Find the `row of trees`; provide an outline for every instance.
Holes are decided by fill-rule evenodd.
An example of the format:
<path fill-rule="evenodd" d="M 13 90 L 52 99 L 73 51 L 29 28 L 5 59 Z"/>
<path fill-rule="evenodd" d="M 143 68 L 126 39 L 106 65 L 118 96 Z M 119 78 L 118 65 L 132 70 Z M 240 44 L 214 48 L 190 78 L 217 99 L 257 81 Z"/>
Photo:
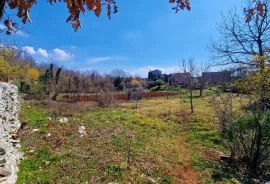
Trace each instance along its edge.
<path fill-rule="evenodd" d="M 30 57 L 25 53 L 15 47 L 6 47 L 2 46 L 0 50 L 0 81 L 11 82 L 19 86 L 20 91 L 27 93 L 30 98 L 41 99 L 48 98 L 55 100 L 59 93 L 104 93 L 118 91 L 127 91 L 125 92 L 137 91 L 137 87 L 143 90 L 147 88 L 147 83 L 139 78 L 138 76 L 134 77 L 120 69 L 114 69 L 108 74 L 102 75 L 95 71 L 80 72 L 72 70 L 68 70 L 53 64 L 36 64 L 33 58 Z"/>
<path fill-rule="evenodd" d="M 142 91 L 147 88 L 147 83 L 138 77 L 134 77 L 120 69 L 114 69 L 108 74 L 102 75 L 95 71 L 80 72 L 72 70 L 68 70 L 53 64 L 36 64 L 34 60 L 25 53 L 14 47 L 2 47 L 0 50 L 0 81 L 16 83 L 22 92 L 27 93 L 29 98 L 42 99 L 47 98 L 55 100 L 59 93 L 80 93 L 105 94 L 112 93 L 115 91 L 125 91 L 129 93 L 137 91 Z"/>

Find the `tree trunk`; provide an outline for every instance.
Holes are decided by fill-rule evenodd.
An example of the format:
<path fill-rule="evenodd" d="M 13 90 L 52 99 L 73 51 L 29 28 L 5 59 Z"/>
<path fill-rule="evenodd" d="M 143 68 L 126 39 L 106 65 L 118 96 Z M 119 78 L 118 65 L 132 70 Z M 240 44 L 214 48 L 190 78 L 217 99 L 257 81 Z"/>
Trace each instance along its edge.
<path fill-rule="evenodd" d="M 193 102 L 193 93 L 191 89 L 190 91 L 190 101 L 191 109 L 191 113 L 194 113 Z"/>
<path fill-rule="evenodd" d="M 259 123 L 258 121 L 257 123 L 258 129 L 258 133 L 256 141 L 256 151 L 254 156 L 252 160 L 251 167 L 252 169 L 256 169 L 257 168 L 259 163 L 259 159 L 261 155 L 261 151 L 262 137 L 262 128 L 260 124 Z"/>
<path fill-rule="evenodd" d="M 130 100 L 131 94 L 132 93 L 128 92 L 128 102 Z"/>
<path fill-rule="evenodd" d="M 59 94 L 56 93 L 54 84 L 51 83 L 50 85 L 50 89 L 49 96 L 50 100 L 56 101 L 54 100 L 56 100 L 56 96 Z"/>
<path fill-rule="evenodd" d="M 202 87 L 200 90 L 200 97 L 202 97 L 203 91 Z"/>
<path fill-rule="evenodd" d="M 20 91 L 23 91 L 23 87 L 25 83 L 21 81 L 20 84 Z"/>

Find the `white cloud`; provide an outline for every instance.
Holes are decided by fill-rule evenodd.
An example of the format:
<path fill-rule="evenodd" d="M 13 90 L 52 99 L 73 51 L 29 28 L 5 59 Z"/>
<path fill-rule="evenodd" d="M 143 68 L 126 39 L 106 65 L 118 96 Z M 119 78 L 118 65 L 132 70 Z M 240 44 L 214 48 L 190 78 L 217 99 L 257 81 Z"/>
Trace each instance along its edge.
<path fill-rule="evenodd" d="M 76 49 L 77 47 L 73 45 L 71 47 L 72 49 Z"/>
<path fill-rule="evenodd" d="M 102 62 L 113 60 L 125 60 L 129 58 L 125 57 L 113 56 L 107 56 L 105 57 L 101 57 L 91 58 L 87 60 L 88 65 L 89 64 L 92 64 Z"/>
<path fill-rule="evenodd" d="M 131 73 L 134 75 L 134 74 L 138 74 L 143 77 L 147 77 L 149 71 L 152 70 L 158 69 L 158 70 L 162 71 L 162 74 L 167 74 L 179 72 L 181 71 L 181 68 L 179 67 L 174 66 L 172 67 L 165 67 L 151 66 L 148 66 L 144 67 L 138 68 L 132 71 Z"/>
<path fill-rule="evenodd" d="M 56 48 L 53 50 L 53 54 L 51 54 L 52 59 L 58 61 L 67 61 L 75 58 L 75 57 L 74 55 L 67 52 L 58 48 Z"/>
<path fill-rule="evenodd" d="M 112 57 L 99 57 L 95 58 L 92 58 L 88 59 L 87 63 L 90 64 L 92 64 L 102 62 L 107 61 L 112 59 Z"/>
<path fill-rule="evenodd" d="M 35 52 L 34 47 L 27 46 L 23 46 L 25 47 L 22 47 L 22 50 L 31 55 L 35 55 L 36 54 L 36 50 Z"/>
<path fill-rule="evenodd" d="M 37 57 L 49 58 L 56 61 L 67 61 L 73 59 L 74 59 L 74 55 L 67 52 L 58 48 L 53 49 L 53 51 L 49 53 L 48 52 L 47 50 L 40 48 L 39 47 L 36 51 L 34 47 L 27 46 L 23 46 L 25 47 L 22 47 L 22 50 L 29 54 L 33 56 L 34 54 Z"/>
<path fill-rule="evenodd" d="M 49 55 L 48 54 L 46 50 L 41 48 L 40 47 L 37 51 L 38 54 L 46 58 L 48 58 Z"/>
<path fill-rule="evenodd" d="M 22 50 L 30 55 L 34 55 L 38 54 L 40 56 L 47 58 L 48 56 L 48 54 L 46 50 L 41 48 L 40 47 L 37 51 L 33 48 L 35 47 L 25 46 L 21 48 L 23 49 Z"/>

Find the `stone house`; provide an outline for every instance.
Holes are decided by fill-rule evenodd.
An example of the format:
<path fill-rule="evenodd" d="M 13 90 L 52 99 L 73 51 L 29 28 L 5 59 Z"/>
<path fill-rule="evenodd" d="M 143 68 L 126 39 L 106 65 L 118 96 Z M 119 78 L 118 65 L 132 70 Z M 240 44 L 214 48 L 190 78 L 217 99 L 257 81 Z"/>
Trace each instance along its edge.
<path fill-rule="evenodd" d="M 148 73 L 148 79 L 151 80 L 156 80 L 161 78 L 162 74 L 163 73 L 159 70 L 158 69 L 151 71 L 151 69 Z"/>
<path fill-rule="evenodd" d="M 178 85 L 187 86 L 189 82 L 190 77 L 191 77 L 190 73 L 173 73 L 169 74 L 168 80 L 171 85 Z"/>
<path fill-rule="evenodd" d="M 232 79 L 232 73 L 228 71 L 224 71 L 220 72 L 204 72 L 203 71 L 202 76 L 204 80 L 207 85 L 214 85 L 224 83 L 230 82 Z"/>

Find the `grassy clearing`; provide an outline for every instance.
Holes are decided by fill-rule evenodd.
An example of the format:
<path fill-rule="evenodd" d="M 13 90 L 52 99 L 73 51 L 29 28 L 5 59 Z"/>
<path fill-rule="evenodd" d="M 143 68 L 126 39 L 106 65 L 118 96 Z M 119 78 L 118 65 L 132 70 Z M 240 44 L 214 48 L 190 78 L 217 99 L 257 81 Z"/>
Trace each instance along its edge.
<path fill-rule="evenodd" d="M 27 123 L 27 127 L 22 131 L 20 136 L 25 158 L 20 164 L 20 169 L 18 183 L 107 183 L 111 182 L 126 183 L 210 183 L 218 182 L 223 183 L 233 181 L 218 175 L 219 164 L 216 158 L 217 151 L 225 150 L 224 143 L 218 132 L 217 127 L 214 123 L 214 116 L 206 98 L 198 98 L 194 99 L 195 112 L 191 117 L 188 113 L 189 109 L 188 98 L 183 95 L 179 97 L 144 99 L 139 104 L 139 108 L 135 110 L 133 102 L 121 104 L 118 108 L 96 109 L 85 111 L 73 109 L 69 113 L 68 122 L 62 124 L 58 121 L 61 116 L 56 113 L 51 114 L 52 110 L 45 106 L 39 107 L 35 105 L 23 105 L 21 112 L 21 121 Z M 82 124 L 86 129 L 86 135 L 80 136 L 78 129 Z M 39 128 L 38 132 L 33 132 L 33 128 Z M 49 113 L 51 116 L 49 121 Z"/>

